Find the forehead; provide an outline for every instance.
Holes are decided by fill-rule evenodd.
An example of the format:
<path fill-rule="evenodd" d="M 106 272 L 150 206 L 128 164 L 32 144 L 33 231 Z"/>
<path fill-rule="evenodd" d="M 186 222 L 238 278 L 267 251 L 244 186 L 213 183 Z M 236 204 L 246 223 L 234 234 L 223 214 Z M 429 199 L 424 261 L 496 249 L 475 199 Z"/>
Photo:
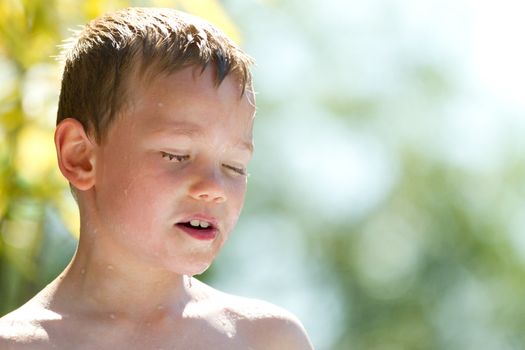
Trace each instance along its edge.
<path fill-rule="evenodd" d="M 236 134 L 245 141 L 252 140 L 252 128 L 255 109 L 253 92 L 247 88 L 243 93 L 243 87 L 235 76 L 227 76 L 218 87 L 215 82 L 215 72 L 213 68 L 208 68 L 203 71 L 199 68 L 190 67 L 168 75 L 160 75 L 148 81 L 135 76 L 131 77 L 129 81 L 129 100 L 128 106 L 123 112 L 123 122 L 148 132 L 182 132 L 194 134 L 204 133 L 212 128 L 229 128 L 230 134 Z"/>
<path fill-rule="evenodd" d="M 138 102 L 158 104 L 156 106 L 148 105 L 148 107 L 162 107 L 166 104 L 171 104 L 179 106 L 184 105 L 191 107 L 193 102 L 198 101 L 198 105 L 204 105 L 212 100 L 219 102 L 226 103 L 233 107 L 237 105 L 241 107 L 247 103 L 252 110 L 252 116 L 255 111 L 255 97 L 250 86 L 246 90 L 240 80 L 233 74 L 226 76 L 224 80 L 219 84 L 217 84 L 216 77 L 216 70 L 213 66 L 203 70 L 202 67 L 192 66 L 175 72 L 170 74 L 159 74 L 153 77 L 141 76 L 135 74 L 130 77 L 129 86 L 131 92 L 130 101 L 132 106 Z"/>

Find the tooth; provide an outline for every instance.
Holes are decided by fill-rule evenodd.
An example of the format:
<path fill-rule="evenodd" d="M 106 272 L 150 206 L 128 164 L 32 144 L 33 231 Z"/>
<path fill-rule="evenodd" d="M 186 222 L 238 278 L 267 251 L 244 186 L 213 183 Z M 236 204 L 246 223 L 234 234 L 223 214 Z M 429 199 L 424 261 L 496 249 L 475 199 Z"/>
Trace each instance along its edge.
<path fill-rule="evenodd" d="M 207 222 L 201 221 L 200 223 L 200 227 L 205 228 L 209 227 L 209 223 Z"/>
<path fill-rule="evenodd" d="M 191 227 L 192 226 L 198 227 L 200 222 L 199 220 L 191 220 L 190 223 Z"/>

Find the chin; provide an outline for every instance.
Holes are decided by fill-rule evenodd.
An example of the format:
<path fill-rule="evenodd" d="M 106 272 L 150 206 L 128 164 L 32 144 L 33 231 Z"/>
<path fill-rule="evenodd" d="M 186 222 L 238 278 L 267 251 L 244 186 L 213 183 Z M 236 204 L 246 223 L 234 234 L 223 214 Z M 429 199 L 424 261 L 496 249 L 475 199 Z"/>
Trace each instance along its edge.
<path fill-rule="evenodd" d="M 204 266 L 203 266 L 197 269 L 195 269 L 185 274 L 191 276 L 195 275 L 199 275 L 203 273 L 210 267 L 211 263 Z"/>
<path fill-rule="evenodd" d="M 206 266 L 197 267 L 185 269 L 182 274 L 183 275 L 192 276 L 199 275 L 203 273 L 208 269 L 210 265 L 206 265 Z"/>
<path fill-rule="evenodd" d="M 197 275 L 204 273 L 210 266 L 212 262 L 210 259 L 205 261 L 196 261 L 188 262 L 181 266 L 180 264 L 170 264 L 169 270 L 180 275 L 186 275 L 190 276 Z"/>

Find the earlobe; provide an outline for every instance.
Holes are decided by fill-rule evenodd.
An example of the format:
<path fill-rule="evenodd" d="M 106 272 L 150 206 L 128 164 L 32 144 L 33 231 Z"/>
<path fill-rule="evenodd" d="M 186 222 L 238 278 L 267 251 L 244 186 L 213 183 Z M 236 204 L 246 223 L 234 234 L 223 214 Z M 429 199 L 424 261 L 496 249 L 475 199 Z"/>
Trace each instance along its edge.
<path fill-rule="evenodd" d="M 79 190 L 84 191 L 89 189 L 94 185 L 95 173 L 95 162 L 93 141 L 88 136 L 81 123 L 77 120 L 70 118 L 66 118 L 57 125 L 55 132 L 55 143 L 60 171 L 73 186 Z"/>

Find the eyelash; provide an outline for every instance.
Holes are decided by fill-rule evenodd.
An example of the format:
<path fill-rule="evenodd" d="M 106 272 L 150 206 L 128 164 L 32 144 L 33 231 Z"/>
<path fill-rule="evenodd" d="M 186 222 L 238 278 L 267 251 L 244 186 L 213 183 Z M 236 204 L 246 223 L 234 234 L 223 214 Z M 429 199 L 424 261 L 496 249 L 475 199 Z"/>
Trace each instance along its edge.
<path fill-rule="evenodd" d="M 181 162 L 185 160 L 188 160 L 190 156 L 188 155 L 176 155 L 165 152 L 161 152 L 161 154 L 163 158 L 168 158 L 171 162 L 171 160 L 175 159 L 179 162 Z"/>
<path fill-rule="evenodd" d="M 248 175 L 245 169 L 235 167 L 228 165 L 222 165 L 225 167 L 235 172 L 240 175 L 245 176 L 247 176 Z"/>
<path fill-rule="evenodd" d="M 177 155 L 165 152 L 161 152 L 161 154 L 163 158 L 168 158 L 171 162 L 171 160 L 175 159 L 179 162 L 181 162 L 189 159 L 191 157 L 188 155 Z M 243 176 L 248 176 L 248 175 L 245 169 L 223 164 L 224 167 L 235 172 L 236 173 Z"/>

